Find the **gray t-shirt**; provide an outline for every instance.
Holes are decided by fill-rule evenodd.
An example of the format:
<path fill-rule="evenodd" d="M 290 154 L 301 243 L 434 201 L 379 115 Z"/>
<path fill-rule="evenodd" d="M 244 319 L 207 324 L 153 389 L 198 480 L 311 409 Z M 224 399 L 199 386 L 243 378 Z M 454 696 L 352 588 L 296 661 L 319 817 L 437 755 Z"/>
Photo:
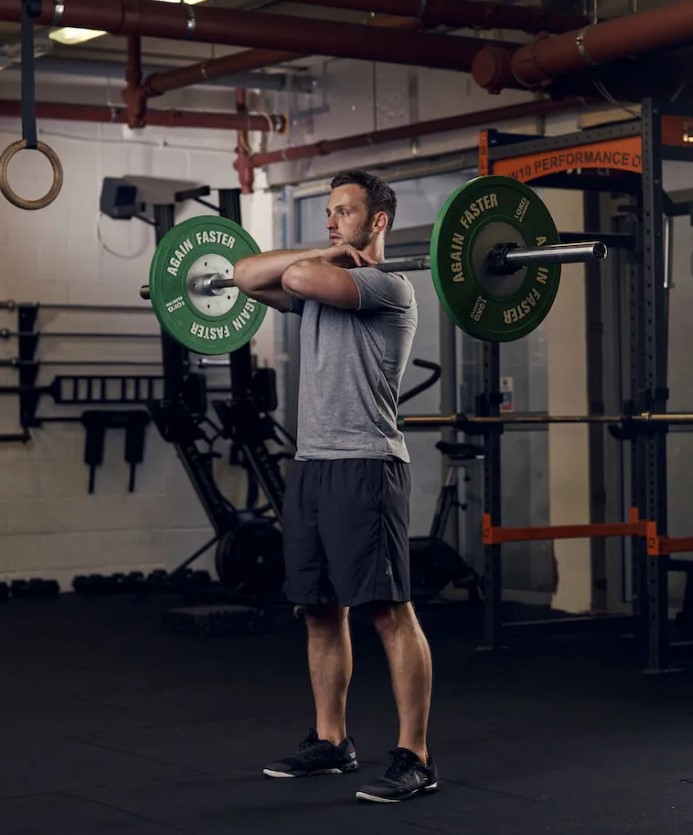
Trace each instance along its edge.
<path fill-rule="evenodd" d="M 357 310 L 342 309 L 310 300 L 295 301 L 292 311 L 301 315 L 297 453 L 297 460 L 357 458 L 365 458 L 410 460 L 404 437 L 396 425 L 398 397 L 401 379 L 410 354 L 418 317 L 414 289 L 406 276 L 398 273 L 385 273 L 374 267 L 349 269 L 358 289 L 361 301 Z"/>

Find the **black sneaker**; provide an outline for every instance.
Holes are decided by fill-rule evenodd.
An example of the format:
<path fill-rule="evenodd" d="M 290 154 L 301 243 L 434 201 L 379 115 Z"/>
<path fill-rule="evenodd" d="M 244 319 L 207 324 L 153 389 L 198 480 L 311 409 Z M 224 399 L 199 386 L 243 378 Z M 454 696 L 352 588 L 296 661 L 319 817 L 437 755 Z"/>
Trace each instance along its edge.
<path fill-rule="evenodd" d="M 384 775 L 368 785 L 361 786 L 355 795 L 358 799 L 375 802 L 386 803 L 394 803 L 410 799 L 425 793 L 429 793 L 436 790 L 438 786 L 438 772 L 435 764 L 430 755 L 426 766 L 421 762 L 416 754 L 405 748 L 398 747 L 390 752 L 391 763 Z"/>
<path fill-rule="evenodd" d="M 310 729 L 308 736 L 299 746 L 299 751 L 294 755 L 269 764 L 263 770 L 264 775 L 270 777 L 305 777 L 326 774 L 341 774 L 358 770 L 358 764 L 353 740 L 348 736 L 341 745 L 336 746 L 326 740 L 319 739 L 317 733 L 314 729 Z"/>

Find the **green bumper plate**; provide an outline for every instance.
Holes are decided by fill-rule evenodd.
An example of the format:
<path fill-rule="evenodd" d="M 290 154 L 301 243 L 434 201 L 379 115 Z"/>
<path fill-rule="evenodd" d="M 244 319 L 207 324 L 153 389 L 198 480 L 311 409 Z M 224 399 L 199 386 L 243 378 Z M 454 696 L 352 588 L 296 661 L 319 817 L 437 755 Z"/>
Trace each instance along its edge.
<path fill-rule="evenodd" d="M 216 355 L 235 351 L 250 341 L 260 327 L 266 313 L 266 306 L 248 297 L 233 286 L 205 294 L 195 291 L 196 282 L 211 277 L 233 278 L 234 265 L 243 258 L 261 252 L 253 238 L 239 225 L 223 217 L 205 216 L 192 218 L 173 227 L 162 239 L 157 247 L 150 267 L 149 280 L 150 299 L 156 316 L 162 328 L 170 337 L 195 353 Z"/>
<path fill-rule="evenodd" d="M 514 274 L 505 276 L 492 275 L 486 268 L 486 255 L 496 244 L 511 243 L 524 247 L 535 247 L 560 243 L 559 236 L 549 211 L 535 192 L 524 184 L 511 178 L 491 175 L 476 178 L 461 186 L 447 200 L 435 222 L 430 251 L 432 276 L 439 300 L 457 326 L 477 338 L 494 342 L 511 341 L 524 337 L 538 327 L 550 310 L 559 288 L 560 265 L 527 265 Z"/>

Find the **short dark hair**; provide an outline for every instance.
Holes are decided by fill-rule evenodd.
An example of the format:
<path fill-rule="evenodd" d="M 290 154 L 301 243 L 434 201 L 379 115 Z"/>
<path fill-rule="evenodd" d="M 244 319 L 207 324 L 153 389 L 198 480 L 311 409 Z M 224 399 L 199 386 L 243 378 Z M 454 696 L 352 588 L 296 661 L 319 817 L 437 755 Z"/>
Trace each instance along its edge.
<path fill-rule="evenodd" d="M 354 169 L 342 171 L 336 174 L 330 184 L 331 190 L 343 185 L 354 184 L 362 187 L 366 193 L 366 203 L 370 219 L 379 211 L 385 212 L 388 218 L 388 225 L 386 231 L 391 231 L 396 212 L 397 201 L 395 193 L 387 183 L 378 177 L 363 170 Z"/>

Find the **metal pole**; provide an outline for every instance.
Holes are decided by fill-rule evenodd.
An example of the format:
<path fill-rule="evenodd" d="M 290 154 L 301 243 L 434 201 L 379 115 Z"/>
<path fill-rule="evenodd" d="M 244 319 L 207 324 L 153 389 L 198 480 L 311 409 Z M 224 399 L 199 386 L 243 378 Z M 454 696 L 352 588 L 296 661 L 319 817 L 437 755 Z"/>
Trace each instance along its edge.
<path fill-rule="evenodd" d="M 457 407 L 457 374 L 456 327 L 441 306 L 439 312 L 439 327 L 440 339 L 439 348 L 441 372 L 440 389 L 440 409 L 455 411 Z M 459 509 L 455 506 L 449 519 L 446 531 L 446 541 L 459 553 Z M 457 442 L 457 431 L 454 427 L 442 429 L 441 436 L 442 440 L 453 443 Z M 445 481 L 450 463 L 445 457 L 442 463 L 441 478 Z M 458 497 L 459 485 L 459 478 L 456 471 L 456 489 L 455 496 Z"/>
<path fill-rule="evenodd" d="M 0 339 L 4 339 L 17 338 L 21 339 L 40 338 L 49 338 L 80 339 L 84 338 L 93 339 L 127 339 L 131 340 L 144 339 L 159 339 L 159 333 L 138 333 L 86 332 L 28 331 L 13 331 L 7 328 L 2 328 L 0 331 Z"/>
<path fill-rule="evenodd" d="M 151 313 L 150 307 L 144 306 L 110 305 L 75 304 L 61 303 L 49 303 L 17 302 L 13 300 L 0 300 L 0 309 L 10 310 L 14 310 L 19 307 L 65 311 L 80 311 L 118 313 Z"/>
<path fill-rule="evenodd" d="M 643 260 L 644 269 L 641 300 L 644 309 L 642 341 L 644 345 L 643 394 L 647 401 L 646 407 L 665 412 L 668 395 L 668 293 L 664 288 L 664 270 L 662 154 L 662 115 L 660 106 L 649 99 L 642 103 L 642 120 Z M 667 558 L 647 556 L 646 561 L 646 575 L 648 602 L 648 671 L 661 672 L 667 669 L 669 660 L 668 609 L 668 573 Z M 646 518 L 655 521 L 660 535 L 666 535 L 668 530 L 666 426 L 662 432 L 647 433 L 640 441 L 644 451 L 646 498 Z"/>
<path fill-rule="evenodd" d="M 162 358 L 164 370 L 164 401 L 168 404 L 176 403 L 180 398 L 183 388 L 186 367 L 188 360 L 188 353 L 186 349 L 162 330 L 161 332 Z M 174 204 L 161 204 L 153 206 L 156 235 L 157 246 L 166 233 L 175 226 Z M 150 308 L 146 309 L 151 312 Z"/>
<path fill-rule="evenodd" d="M 484 646 L 488 649 L 496 649 L 500 648 L 502 621 L 502 576 L 501 545 L 484 545 L 484 572 L 486 596 L 484 614 Z M 491 525 L 498 527 L 502 525 L 501 431 L 492 431 L 484 436 L 484 512 L 491 515 Z M 483 388 L 486 401 L 485 405 L 489 412 L 491 418 L 498 418 L 500 406 L 500 344 L 485 342 L 483 348 Z"/>
<path fill-rule="evenodd" d="M 643 412 L 635 415 L 614 414 L 608 415 L 567 415 L 523 414 L 487 416 L 467 416 L 463 414 L 439 415 L 426 415 L 408 416 L 400 418 L 399 425 L 408 430 L 431 430 L 448 427 L 454 427 L 461 431 L 468 427 L 475 427 L 514 425 L 585 424 L 623 424 L 634 423 L 638 424 L 681 425 L 693 424 L 693 413 L 659 413 Z"/>
<path fill-rule="evenodd" d="M 50 366 L 56 367 L 68 367 L 72 366 L 85 367 L 109 367 L 132 366 L 149 367 L 161 365 L 161 360 L 147 361 L 121 360 L 75 360 L 71 359 L 63 360 L 23 360 L 16 358 L 11 358 L 6 360 L 0 360 L 0 367 L 10 367 L 14 368 Z"/>
<path fill-rule="evenodd" d="M 230 366 L 231 390 L 233 399 L 240 399 L 246 396 L 251 388 L 252 378 L 252 360 L 250 344 L 248 342 L 230 355 Z M 241 203 L 241 191 L 239 187 L 232 189 L 219 189 L 220 215 L 227 218 L 240 225 L 242 220 Z"/>

